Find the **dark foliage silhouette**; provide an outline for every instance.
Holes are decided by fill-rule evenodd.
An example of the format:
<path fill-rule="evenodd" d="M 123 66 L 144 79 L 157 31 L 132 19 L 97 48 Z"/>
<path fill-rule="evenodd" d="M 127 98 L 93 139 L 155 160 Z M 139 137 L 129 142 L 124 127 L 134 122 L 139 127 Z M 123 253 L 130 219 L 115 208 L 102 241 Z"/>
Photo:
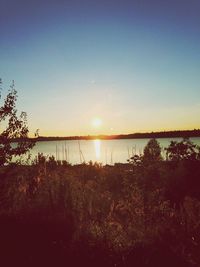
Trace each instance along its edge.
<path fill-rule="evenodd" d="M 17 92 L 14 86 L 14 82 L 13 82 L 3 104 L 0 108 L 0 122 L 3 127 L 0 133 L 0 166 L 10 161 L 13 156 L 20 156 L 28 151 L 34 146 L 34 142 L 27 139 L 28 137 L 27 116 L 25 112 L 22 112 L 18 117 L 16 106 L 17 96 Z M 2 85 L 2 81 L 0 79 L 0 85 Z M 16 143 L 12 144 L 14 140 Z M 1 99 L 1 94 L 0 97 Z"/>
<path fill-rule="evenodd" d="M 154 162 L 158 161 L 162 159 L 161 154 L 161 149 L 159 144 L 157 140 L 153 138 L 154 139 L 150 139 L 150 141 L 149 141 L 144 149 L 144 153 L 143 158 L 144 161 L 149 163 L 150 165 L 153 161 Z"/>
<path fill-rule="evenodd" d="M 200 159 L 200 148 L 196 145 L 192 143 L 189 139 L 190 138 L 184 138 L 181 142 L 173 141 L 172 140 L 168 148 L 166 148 L 167 153 L 167 157 L 168 159 L 173 161 L 188 160 L 196 160 Z"/>

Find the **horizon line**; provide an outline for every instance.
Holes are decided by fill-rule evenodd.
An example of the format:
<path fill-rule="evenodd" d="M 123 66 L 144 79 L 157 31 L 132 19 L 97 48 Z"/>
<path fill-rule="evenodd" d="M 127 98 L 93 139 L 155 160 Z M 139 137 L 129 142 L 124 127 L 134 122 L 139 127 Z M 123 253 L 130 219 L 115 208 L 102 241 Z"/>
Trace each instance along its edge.
<path fill-rule="evenodd" d="M 90 135 L 92 134 L 84 135 L 62 136 L 44 136 L 40 135 L 37 137 L 30 137 L 30 139 L 56 139 L 54 138 L 60 139 L 64 138 L 65 139 L 69 139 L 69 140 L 78 138 L 79 139 L 114 139 L 143 138 L 147 138 L 153 136 L 157 137 L 158 138 L 176 137 L 200 137 L 200 129 L 198 128 L 199 129 L 187 130 L 173 130 L 161 131 L 141 132 L 137 132 L 126 134 L 120 133 L 122 134 L 111 134 L 113 135 L 107 134 L 102 134 Z M 189 136 L 188 135 L 188 134 L 192 134 Z M 183 136 L 180 135 L 183 134 Z"/>

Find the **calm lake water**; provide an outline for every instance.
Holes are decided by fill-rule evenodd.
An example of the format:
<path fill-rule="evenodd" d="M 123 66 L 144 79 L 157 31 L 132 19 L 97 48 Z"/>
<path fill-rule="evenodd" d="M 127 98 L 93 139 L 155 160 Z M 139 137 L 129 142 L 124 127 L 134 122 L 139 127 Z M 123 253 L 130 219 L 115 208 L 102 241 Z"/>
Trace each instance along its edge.
<path fill-rule="evenodd" d="M 76 141 L 78 140 L 68 141 L 47 141 L 37 142 L 35 146 L 31 151 L 31 158 L 34 158 L 38 153 L 42 153 L 46 156 L 50 156 L 52 155 L 58 160 L 66 160 L 72 164 L 78 164 L 83 162 L 83 161 L 87 162 L 91 161 L 96 162 L 100 162 L 104 164 L 124 163 L 134 154 L 142 154 L 145 146 L 150 139 L 122 139 L 118 140 L 84 140 Z M 165 156 L 164 148 L 168 146 L 171 140 L 181 141 L 183 138 L 158 138 L 162 151 L 163 156 Z M 193 143 L 200 145 L 200 137 L 195 137 L 190 139 Z"/>

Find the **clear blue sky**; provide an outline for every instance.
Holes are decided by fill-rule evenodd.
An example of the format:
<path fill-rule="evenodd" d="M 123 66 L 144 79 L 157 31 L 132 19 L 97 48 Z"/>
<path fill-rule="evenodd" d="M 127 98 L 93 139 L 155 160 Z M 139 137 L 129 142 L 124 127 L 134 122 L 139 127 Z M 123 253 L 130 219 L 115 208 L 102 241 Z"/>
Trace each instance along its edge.
<path fill-rule="evenodd" d="M 14 78 L 19 97 L 18 102 L 18 109 L 27 111 L 29 124 L 32 133 L 39 127 L 41 135 L 58 135 L 62 136 L 100 133 L 105 134 L 112 134 L 164 130 L 200 128 L 200 0 L 162 0 L 130 1 L 106 0 L 97 1 L 33 0 L 0 0 L 0 76 L 3 80 L 5 91 Z M 102 120 L 102 124 L 97 130 L 90 122 L 97 117 Z"/>

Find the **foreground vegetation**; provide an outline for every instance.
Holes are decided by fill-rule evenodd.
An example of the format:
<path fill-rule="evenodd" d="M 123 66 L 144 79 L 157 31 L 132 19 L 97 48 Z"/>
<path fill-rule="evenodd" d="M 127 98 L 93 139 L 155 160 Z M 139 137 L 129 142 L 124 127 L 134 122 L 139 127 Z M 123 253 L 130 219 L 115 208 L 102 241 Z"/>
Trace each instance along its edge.
<path fill-rule="evenodd" d="M 31 165 L 13 164 L 0 167 L 0 249 L 1 253 L 0 262 L 5 266 L 19 265 L 24 266 L 152 266 L 200 266 L 200 182 L 200 157 L 199 148 L 186 139 L 179 143 L 173 142 L 166 150 L 168 157 L 165 161 L 161 158 L 159 144 L 153 138 L 145 148 L 144 155 L 132 157 L 127 164 L 115 164 L 115 166 L 105 166 L 95 163 L 82 164 L 73 166 L 65 162 L 56 161 L 53 157 L 46 158 L 40 154 Z"/>

